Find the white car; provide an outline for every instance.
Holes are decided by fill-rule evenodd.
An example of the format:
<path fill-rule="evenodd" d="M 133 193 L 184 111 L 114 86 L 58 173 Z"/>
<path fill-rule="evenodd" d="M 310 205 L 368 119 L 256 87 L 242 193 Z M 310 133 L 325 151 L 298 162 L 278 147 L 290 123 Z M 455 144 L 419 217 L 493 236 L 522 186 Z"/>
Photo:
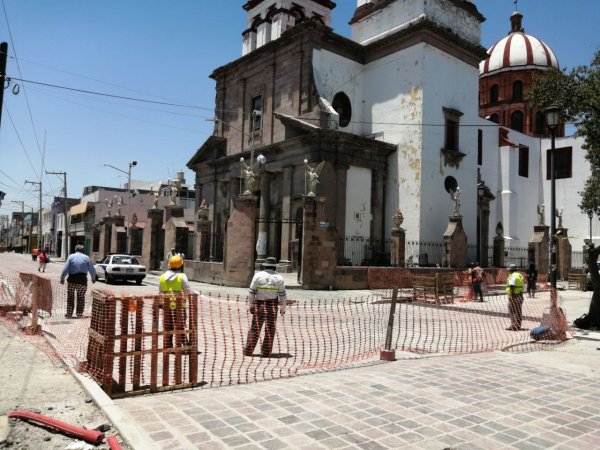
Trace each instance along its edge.
<path fill-rule="evenodd" d="M 94 265 L 96 272 L 96 280 L 100 279 L 104 279 L 107 285 L 117 280 L 121 280 L 125 281 L 132 280 L 136 282 L 139 286 L 146 276 L 146 269 L 135 256 L 123 254 L 112 254 L 106 256 Z"/>

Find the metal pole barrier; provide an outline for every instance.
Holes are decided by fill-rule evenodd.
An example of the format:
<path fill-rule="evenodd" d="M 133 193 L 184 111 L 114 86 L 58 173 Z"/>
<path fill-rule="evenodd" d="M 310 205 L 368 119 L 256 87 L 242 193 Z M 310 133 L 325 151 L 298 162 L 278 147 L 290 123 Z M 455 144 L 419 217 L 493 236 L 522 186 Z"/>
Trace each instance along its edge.
<path fill-rule="evenodd" d="M 380 359 L 387 361 L 395 361 L 395 349 L 391 349 L 392 342 L 393 328 L 395 316 L 395 312 L 398 294 L 398 287 L 393 288 L 389 317 L 384 349 L 380 353 Z"/>

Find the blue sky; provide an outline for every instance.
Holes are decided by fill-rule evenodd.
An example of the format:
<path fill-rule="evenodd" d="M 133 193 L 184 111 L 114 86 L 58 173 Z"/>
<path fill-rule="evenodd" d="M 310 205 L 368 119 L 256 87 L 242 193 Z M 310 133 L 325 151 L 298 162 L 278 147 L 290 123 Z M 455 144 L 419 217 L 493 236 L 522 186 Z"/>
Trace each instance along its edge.
<path fill-rule="evenodd" d="M 34 185 L 25 182 L 42 180 L 44 205 L 48 205 L 54 195 L 60 195 L 62 178 L 44 173 L 66 171 L 69 197 L 79 197 L 86 185 L 122 186 L 126 181 L 126 174 L 101 165 L 109 164 L 127 171 L 129 162 L 135 160 L 139 163 L 132 171 L 133 180 L 166 180 L 183 168 L 188 183 L 194 184 L 193 174 L 184 166 L 212 132 L 213 124 L 205 120 L 214 115 L 214 81 L 208 77 L 213 70 L 241 56 L 241 33 L 246 27 L 246 14 L 242 7 L 244 0 L 172 0 L 167 2 L 154 0 L 0 0 L 0 40 L 9 43 L 7 73 L 10 77 L 71 88 L 187 106 L 174 106 L 128 101 L 14 80 L 5 92 L 0 135 L 0 190 L 7 193 L 0 215 L 21 210 L 21 205 L 10 201 L 25 201 L 25 210 L 38 209 L 38 194 Z M 589 63 L 600 43 L 597 22 L 600 15 L 600 0 L 519 0 L 518 7 L 522 14 L 525 31 L 543 40 L 554 50 L 562 67 L 572 67 Z M 482 26 L 482 45 L 487 48 L 506 35 L 510 28 L 509 18 L 515 7 L 513 0 L 477 0 L 475 5 L 487 19 Z M 356 0 L 338 0 L 333 13 L 335 31 L 347 37 L 351 33 L 348 24 L 356 6 Z M 15 84 L 21 85 L 17 96 L 11 92 Z"/>

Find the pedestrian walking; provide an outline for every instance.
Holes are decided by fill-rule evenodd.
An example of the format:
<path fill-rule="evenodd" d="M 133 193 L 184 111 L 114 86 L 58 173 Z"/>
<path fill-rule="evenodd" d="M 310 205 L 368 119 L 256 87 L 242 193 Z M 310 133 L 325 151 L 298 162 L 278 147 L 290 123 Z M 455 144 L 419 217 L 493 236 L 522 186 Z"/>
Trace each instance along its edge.
<path fill-rule="evenodd" d="M 67 309 L 65 317 L 69 319 L 72 318 L 76 298 L 77 303 L 76 310 L 76 318 L 82 317 L 85 306 L 85 295 L 87 288 L 87 273 L 89 273 L 93 284 L 96 280 L 96 272 L 88 256 L 84 252 L 84 246 L 79 244 L 75 246 L 75 252 L 69 255 L 64 265 L 60 278 L 60 283 L 63 284 L 67 279 Z"/>
<path fill-rule="evenodd" d="M 45 272 L 45 270 L 48 260 L 48 256 L 45 250 L 44 250 L 39 254 L 38 258 L 39 262 L 38 272 Z"/>
<path fill-rule="evenodd" d="M 192 292 L 190 286 L 187 276 L 183 272 L 184 268 L 183 259 L 180 255 L 173 255 L 168 261 L 168 270 L 160 276 L 159 289 L 160 294 L 165 296 L 163 303 L 164 331 L 168 333 L 167 339 L 163 344 L 165 348 L 173 348 L 173 338 L 177 331 L 185 330 L 185 326 L 187 318 L 186 310 L 187 308 L 187 300 L 185 296 L 181 299 L 182 294 L 188 294 Z M 176 338 L 174 343 L 179 346 L 185 346 L 190 345 L 188 338 L 180 340 Z M 178 297 L 180 300 L 180 307 L 178 307 Z"/>
<path fill-rule="evenodd" d="M 509 275 L 507 279 L 506 292 L 508 299 L 508 309 L 511 322 L 511 326 L 506 330 L 517 331 L 521 330 L 522 316 L 523 291 L 524 285 L 524 277 L 517 269 L 516 264 L 510 264 L 509 269 Z"/>
<path fill-rule="evenodd" d="M 276 322 L 278 311 L 285 316 L 286 305 L 287 299 L 284 279 L 276 271 L 276 259 L 273 257 L 267 257 L 262 265 L 262 270 L 254 275 L 249 288 L 249 311 L 252 315 L 252 321 L 244 351 L 244 356 L 253 356 L 254 350 L 259 338 L 263 324 L 265 324 L 265 331 L 261 349 L 261 353 L 262 357 L 271 357 L 276 329 Z"/>
<path fill-rule="evenodd" d="M 480 302 L 484 302 L 482 288 L 482 286 L 484 271 L 479 265 L 479 262 L 474 262 L 471 266 L 470 273 L 472 286 L 473 288 L 475 302 L 478 297 Z"/>
<path fill-rule="evenodd" d="M 32 253 L 32 259 L 33 261 L 37 261 L 38 256 L 39 252 L 39 250 L 37 246 L 33 248 Z"/>
<path fill-rule="evenodd" d="M 529 298 L 534 298 L 535 296 L 538 273 L 534 263 L 530 263 L 530 265 L 527 274 L 527 290 Z"/>

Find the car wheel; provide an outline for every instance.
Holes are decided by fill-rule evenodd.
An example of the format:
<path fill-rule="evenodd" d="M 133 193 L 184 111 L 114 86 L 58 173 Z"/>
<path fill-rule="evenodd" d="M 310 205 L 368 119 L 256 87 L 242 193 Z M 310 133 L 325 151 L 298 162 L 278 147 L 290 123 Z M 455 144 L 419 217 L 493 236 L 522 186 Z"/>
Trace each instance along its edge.
<path fill-rule="evenodd" d="M 142 283 L 142 279 L 138 279 L 135 281 L 137 285 L 141 285 Z"/>
<path fill-rule="evenodd" d="M 108 284 L 112 284 L 113 280 L 111 276 L 107 274 L 105 276 L 105 283 Z"/>

